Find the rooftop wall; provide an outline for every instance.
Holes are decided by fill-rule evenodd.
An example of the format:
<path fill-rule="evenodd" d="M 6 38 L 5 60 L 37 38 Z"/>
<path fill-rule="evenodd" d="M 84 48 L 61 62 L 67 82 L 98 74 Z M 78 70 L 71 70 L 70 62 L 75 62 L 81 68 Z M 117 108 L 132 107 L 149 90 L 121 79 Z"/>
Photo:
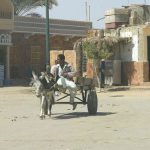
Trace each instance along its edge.
<path fill-rule="evenodd" d="M 78 36 L 85 37 L 87 35 L 87 31 L 92 28 L 92 23 L 90 22 L 80 21 L 66 20 L 54 19 L 50 19 L 50 26 L 49 24 L 50 30 L 50 34 L 57 35 L 63 35 Z M 45 18 L 31 17 L 27 17 L 15 16 L 15 25 L 14 32 L 31 33 L 38 33 L 45 34 L 46 28 L 46 20 Z"/>

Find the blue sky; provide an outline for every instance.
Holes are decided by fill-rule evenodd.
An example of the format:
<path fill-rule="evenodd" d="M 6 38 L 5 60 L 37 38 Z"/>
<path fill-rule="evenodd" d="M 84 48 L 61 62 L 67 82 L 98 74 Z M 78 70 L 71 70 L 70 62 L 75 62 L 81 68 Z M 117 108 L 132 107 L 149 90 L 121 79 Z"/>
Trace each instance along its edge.
<path fill-rule="evenodd" d="M 146 4 L 150 5 L 150 0 L 57 0 L 58 4 L 58 6 L 54 6 L 52 10 L 50 10 L 50 18 L 62 19 L 71 20 L 78 20 L 85 21 L 86 19 L 86 10 L 85 3 L 86 1 L 89 7 L 90 5 L 90 14 L 91 22 L 93 23 L 93 27 L 96 28 L 103 28 L 104 26 L 104 20 L 96 21 L 100 18 L 104 17 L 104 14 L 106 10 L 114 8 L 120 8 L 125 5 L 132 4 L 144 4 L 146 1 Z M 35 10 L 37 12 L 43 16 L 45 17 L 45 8 L 39 8 Z"/>

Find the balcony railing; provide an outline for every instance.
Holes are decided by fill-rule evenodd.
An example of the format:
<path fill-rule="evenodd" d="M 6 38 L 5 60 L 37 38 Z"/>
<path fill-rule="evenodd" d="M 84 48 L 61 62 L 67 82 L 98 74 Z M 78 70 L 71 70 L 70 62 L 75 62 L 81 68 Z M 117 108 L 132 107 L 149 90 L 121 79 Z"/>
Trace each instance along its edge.
<path fill-rule="evenodd" d="M 0 45 L 11 45 L 12 43 L 11 35 L 7 33 L 1 33 L 0 36 Z"/>

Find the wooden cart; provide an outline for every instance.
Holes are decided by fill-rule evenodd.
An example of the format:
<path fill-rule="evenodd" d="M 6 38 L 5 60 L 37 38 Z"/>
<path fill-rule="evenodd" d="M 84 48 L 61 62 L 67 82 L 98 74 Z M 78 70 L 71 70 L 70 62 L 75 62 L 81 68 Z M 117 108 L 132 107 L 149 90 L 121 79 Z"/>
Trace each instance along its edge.
<path fill-rule="evenodd" d="M 76 82 L 78 90 L 81 94 L 77 95 L 75 98 L 74 103 L 79 104 L 81 104 L 86 105 L 87 103 L 87 108 L 90 115 L 95 115 L 97 112 L 98 102 L 97 95 L 93 81 L 93 79 L 84 77 L 80 77 L 80 78 L 78 77 Z M 67 102 L 61 101 L 61 100 L 69 96 L 70 96 L 70 94 L 63 92 L 64 94 L 64 96 L 60 98 L 56 99 L 55 100 L 55 104 L 68 104 L 71 102 Z"/>

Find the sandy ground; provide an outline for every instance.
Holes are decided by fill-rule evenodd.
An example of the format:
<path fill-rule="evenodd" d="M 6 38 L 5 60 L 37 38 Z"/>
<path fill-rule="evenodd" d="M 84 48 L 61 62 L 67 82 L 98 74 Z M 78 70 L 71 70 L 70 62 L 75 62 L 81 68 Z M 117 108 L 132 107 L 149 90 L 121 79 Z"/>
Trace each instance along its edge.
<path fill-rule="evenodd" d="M 150 93 L 148 90 L 104 92 L 98 93 L 99 104 L 98 107 L 98 112 L 96 116 L 89 116 L 87 110 L 87 105 L 78 105 L 75 111 L 72 111 L 71 105 L 54 105 L 52 112 L 53 114 L 51 118 L 47 117 L 44 121 L 39 119 L 39 100 L 31 91 L 30 87 L 6 87 L 4 88 L 0 88 L 0 150 L 149 150 L 150 148 Z"/>

